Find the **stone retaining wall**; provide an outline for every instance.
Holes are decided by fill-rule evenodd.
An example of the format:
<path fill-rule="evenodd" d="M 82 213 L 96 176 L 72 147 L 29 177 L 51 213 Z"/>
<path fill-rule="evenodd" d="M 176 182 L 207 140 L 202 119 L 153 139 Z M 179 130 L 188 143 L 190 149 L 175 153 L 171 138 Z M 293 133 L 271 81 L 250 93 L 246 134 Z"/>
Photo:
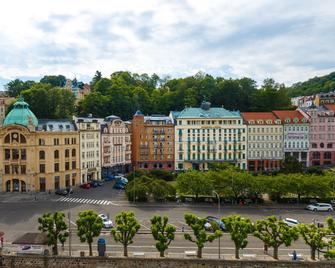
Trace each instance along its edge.
<path fill-rule="evenodd" d="M 2 263 L 0 261 L 0 267 L 11 268 L 80 268 L 94 268 L 99 267 L 103 268 L 107 267 L 114 268 L 292 268 L 335 268 L 335 261 L 330 261 L 310 262 L 304 261 L 300 262 L 286 261 L 272 261 L 242 260 L 238 261 L 234 260 L 184 259 L 162 258 L 164 259 L 154 258 L 119 258 L 115 257 L 111 258 L 97 257 L 49 257 L 27 256 L 3 256 Z"/>

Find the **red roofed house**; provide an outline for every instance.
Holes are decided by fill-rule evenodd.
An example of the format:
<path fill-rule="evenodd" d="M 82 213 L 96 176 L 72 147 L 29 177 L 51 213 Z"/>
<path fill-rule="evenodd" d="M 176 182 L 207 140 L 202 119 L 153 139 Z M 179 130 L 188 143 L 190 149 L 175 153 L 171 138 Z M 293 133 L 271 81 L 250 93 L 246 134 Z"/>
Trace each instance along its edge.
<path fill-rule="evenodd" d="M 274 113 L 270 112 L 246 112 L 240 113 L 247 127 L 247 167 L 249 171 L 255 171 L 253 172 L 264 171 L 279 170 L 281 166 L 281 162 L 283 159 L 283 126 L 280 119 L 276 117 Z"/>

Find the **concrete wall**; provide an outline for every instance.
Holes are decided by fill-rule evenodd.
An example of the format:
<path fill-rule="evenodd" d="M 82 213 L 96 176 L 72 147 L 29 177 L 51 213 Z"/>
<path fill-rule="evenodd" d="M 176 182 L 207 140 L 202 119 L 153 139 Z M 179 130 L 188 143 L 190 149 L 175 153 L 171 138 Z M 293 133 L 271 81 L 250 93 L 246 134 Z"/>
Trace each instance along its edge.
<path fill-rule="evenodd" d="M 215 260 L 193 259 L 179 259 L 167 258 L 163 259 L 153 258 L 110 258 L 88 257 L 78 258 L 80 257 L 47 257 L 25 256 L 20 257 L 14 256 L 4 256 L 0 263 L 0 267 L 13 268 L 33 268 L 46 267 L 55 268 L 64 267 L 69 268 L 86 267 L 91 268 L 99 267 L 122 268 L 173 268 L 177 267 L 186 268 L 253 268 L 312 268 L 331 268 L 335 267 L 335 262 L 328 261 L 312 262 L 273 261 L 257 261 L 243 260 L 239 261 L 227 260 Z"/>

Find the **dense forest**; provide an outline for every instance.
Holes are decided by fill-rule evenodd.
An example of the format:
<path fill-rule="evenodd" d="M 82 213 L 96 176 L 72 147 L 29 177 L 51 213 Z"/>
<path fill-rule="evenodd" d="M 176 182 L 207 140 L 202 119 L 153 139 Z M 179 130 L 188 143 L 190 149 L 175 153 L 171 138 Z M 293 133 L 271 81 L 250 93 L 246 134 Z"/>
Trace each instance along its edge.
<path fill-rule="evenodd" d="M 312 78 L 304 82 L 299 82 L 294 84 L 289 88 L 288 89 L 288 95 L 291 97 L 302 96 L 306 96 L 316 94 L 321 92 L 326 93 L 331 91 L 335 91 L 335 72 L 333 72 L 329 74 L 324 76 Z"/>
<path fill-rule="evenodd" d="M 157 75 L 139 74 L 122 71 L 113 73 L 107 78 L 102 76 L 101 72 L 97 71 L 91 82 L 91 93 L 76 105 L 75 100 L 70 91 L 64 88 L 66 79 L 63 75 L 53 76 L 45 76 L 39 82 L 29 81 L 24 82 L 18 79 L 14 80 L 7 84 L 7 89 L 10 95 L 15 97 L 22 95 L 29 104 L 31 109 L 38 118 L 60 118 L 69 117 L 73 114 L 85 116 L 90 113 L 97 117 L 103 117 L 113 114 L 117 115 L 126 120 L 131 119 L 136 110 L 140 110 L 145 114 L 167 114 L 171 111 L 181 110 L 186 107 L 198 107 L 203 100 L 211 102 L 213 106 L 222 106 L 228 110 L 251 111 L 269 111 L 277 109 L 292 109 L 285 85 L 277 83 L 272 79 L 265 79 L 262 85 L 257 86 L 255 81 L 249 78 L 233 79 L 226 79 L 199 72 L 193 76 L 182 78 L 162 78 Z"/>

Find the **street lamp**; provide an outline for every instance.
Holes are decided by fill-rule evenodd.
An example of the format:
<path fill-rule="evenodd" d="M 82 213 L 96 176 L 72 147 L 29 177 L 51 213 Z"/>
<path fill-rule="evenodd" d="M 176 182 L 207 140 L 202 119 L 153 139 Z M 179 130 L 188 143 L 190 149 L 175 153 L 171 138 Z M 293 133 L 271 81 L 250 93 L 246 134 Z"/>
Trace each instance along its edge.
<path fill-rule="evenodd" d="M 68 222 L 69 226 L 69 255 L 71 258 L 72 252 L 72 246 L 71 241 L 72 243 L 71 239 L 72 241 L 71 226 L 71 217 L 70 208 L 71 210 L 70 206 L 70 202 L 68 202 L 69 204 L 68 218 L 69 224 Z M 69 199 L 70 196 L 70 189 L 69 189 L 67 194 Z"/>
<path fill-rule="evenodd" d="M 218 201 L 218 217 L 220 220 L 220 198 L 219 194 L 215 191 L 213 191 L 213 195 L 214 193 L 217 197 Z M 220 260 L 221 254 L 221 248 L 220 237 L 219 235 L 218 244 L 218 257 Z M 219 227 L 220 229 L 220 224 Z"/>

